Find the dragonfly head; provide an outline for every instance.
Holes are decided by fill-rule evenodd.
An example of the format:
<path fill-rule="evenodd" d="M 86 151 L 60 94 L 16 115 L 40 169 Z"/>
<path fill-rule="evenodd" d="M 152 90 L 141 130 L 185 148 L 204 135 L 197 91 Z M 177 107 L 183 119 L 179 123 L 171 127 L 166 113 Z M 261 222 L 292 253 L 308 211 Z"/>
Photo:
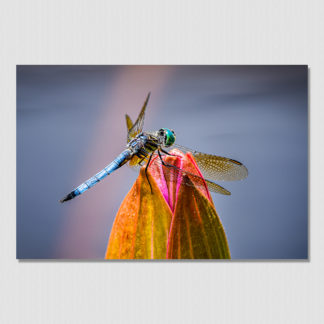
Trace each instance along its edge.
<path fill-rule="evenodd" d="M 160 136 L 161 136 L 163 140 L 163 144 L 165 147 L 169 147 L 173 145 L 175 141 L 176 136 L 174 131 L 166 128 L 163 128 L 158 131 L 159 135 Z"/>

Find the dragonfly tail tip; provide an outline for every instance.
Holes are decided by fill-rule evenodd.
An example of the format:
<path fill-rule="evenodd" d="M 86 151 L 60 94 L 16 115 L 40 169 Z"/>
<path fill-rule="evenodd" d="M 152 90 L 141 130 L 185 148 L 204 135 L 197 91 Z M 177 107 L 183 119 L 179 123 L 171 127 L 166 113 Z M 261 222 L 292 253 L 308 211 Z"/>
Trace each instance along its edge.
<path fill-rule="evenodd" d="M 64 202 L 72 199 L 76 196 L 74 192 L 72 192 L 70 193 L 60 200 L 60 203 L 64 203 Z"/>
<path fill-rule="evenodd" d="M 61 203 L 65 203 L 63 202 L 67 201 L 66 197 L 63 198 L 58 201 Z"/>

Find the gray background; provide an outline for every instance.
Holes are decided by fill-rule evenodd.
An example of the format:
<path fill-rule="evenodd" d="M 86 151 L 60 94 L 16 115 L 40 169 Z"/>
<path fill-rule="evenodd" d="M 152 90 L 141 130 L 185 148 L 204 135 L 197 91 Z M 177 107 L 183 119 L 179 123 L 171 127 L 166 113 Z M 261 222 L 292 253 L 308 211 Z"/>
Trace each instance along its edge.
<path fill-rule="evenodd" d="M 299 259 L 308 257 L 308 169 L 307 66 L 50 66 L 17 66 L 17 258 L 103 258 L 114 217 L 122 200 L 136 178 L 136 174 L 124 167 L 83 195 L 63 205 L 57 202 L 60 198 L 108 164 L 124 148 L 126 132 L 124 114 L 129 113 L 135 120 L 148 91 L 153 91 L 147 111 L 144 129 L 153 130 L 165 127 L 174 129 L 177 134 L 177 143 L 203 151 L 236 159 L 244 163 L 250 172 L 247 180 L 236 182 L 219 182 L 233 193 L 230 197 L 214 194 L 213 199 L 226 231 L 233 259 Z"/>

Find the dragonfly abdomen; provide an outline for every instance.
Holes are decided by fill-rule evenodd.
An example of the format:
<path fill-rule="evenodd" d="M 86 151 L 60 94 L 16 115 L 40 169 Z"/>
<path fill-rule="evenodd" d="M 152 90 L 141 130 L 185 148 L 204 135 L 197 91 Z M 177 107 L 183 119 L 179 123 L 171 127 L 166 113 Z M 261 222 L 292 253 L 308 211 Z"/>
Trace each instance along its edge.
<path fill-rule="evenodd" d="M 62 199 L 59 201 L 62 203 L 66 201 L 70 200 L 86 191 L 92 187 L 97 183 L 113 172 L 117 169 L 119 168 L 129 160 L 132 155 L 132 153 L 130 149 L 125 149 L 120 155 L 116 157 L 114 161 L 112 162 L 102 170 L 92 177 L 83 183 L 75 189 Z"/>

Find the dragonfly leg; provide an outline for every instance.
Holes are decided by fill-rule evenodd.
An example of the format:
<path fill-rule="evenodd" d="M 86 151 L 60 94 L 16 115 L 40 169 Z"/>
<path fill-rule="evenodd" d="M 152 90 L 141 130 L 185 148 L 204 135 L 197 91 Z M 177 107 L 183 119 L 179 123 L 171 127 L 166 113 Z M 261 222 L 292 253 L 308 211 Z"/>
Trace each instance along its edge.
<path fill-rule="evenodd" d="M 164 161 L 161 155 L 160 150 L 158 150 L 158 154 L 160 159 L 163 166 L 173 167 L 173 168 L 177 169 L 177 167 L 173 165 L 169 164 L 165 162 Z M 161 149 L 161 150 L 163 153 L 165 152 Z M 170 155 L 172 154 L 167 154 Z"/>
<path fill-rule="evenodd" d="M 141 164 L 146 157 L 144 157 L 137 163 L 141 166 L 143 165 Z"/>
<path fill-rule="evenodd" d="M 161 155 L 160 151 L 158 149 L 158 154 L 161 161 L 162 165 L 166 167 L 170 167 L 180 172 L 184 170 L 182 170 L 179 168 L 171 164 L 164 162 Z"/>
<path fill-rule="evenodd" d="M 158 154 L 163 166 L 167 166 L 165 162 L 164 162 L 160 152 L 160 150 L 158 150 Z M 161 151 L 163 152 L 162 148 Z"/>
<path fill-rule="evenodd" d="M 174 165 L 164 162 L 161 155 L 160 151 L 158 149 L 158 154 L 161 161 L 162 165 L 167 167 L 171 167 L 177 170 L 182 171 L 184 171 Z"/>
<path fill-rule="evenodd" d="M 148 182 L 150 186 L 151 192 L 152 195 L 153 193 L 152 187 L 147 174 L 147 171 L 151 160 L 154 152 L 152 152 L 150 156 L 146 166 L 145 169 L 145 174 Z"/>
<path fill-rule="evenodd" d="M 166 151 L 161 148 L 160 147 L 160 151 L 167 155 L 171 156 L 175 156 L 174 155 L 169 153 L 169 152 Z"/>

